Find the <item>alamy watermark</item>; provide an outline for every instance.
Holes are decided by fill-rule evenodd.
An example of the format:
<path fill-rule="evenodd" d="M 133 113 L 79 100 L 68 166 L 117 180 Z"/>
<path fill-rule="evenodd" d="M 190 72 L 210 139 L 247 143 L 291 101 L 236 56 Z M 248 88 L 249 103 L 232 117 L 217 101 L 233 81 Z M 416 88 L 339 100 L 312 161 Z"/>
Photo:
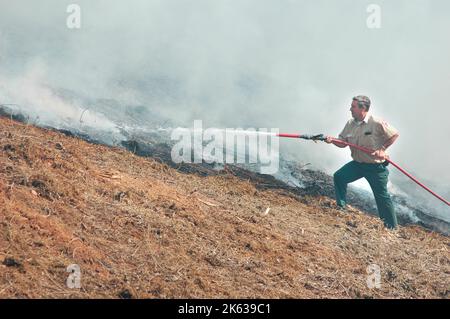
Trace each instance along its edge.
<path fill-rule="evenodd" d="M 68 277 L 67 276 L 66 284 L 68 288 L 73 289 L 80 289 L 81 287 L 81 270 L 79 265 L 75 264 L 72 264 L 67 267 L 66 271 L 70 273 Z"/>
<path fill-rule="evenodd" d="M 379 265 L 375 264 L 370 264 L 366 269 L 366 271 L 368 275 L 366 281 L 368 288 L 372 289 L 377 288 L 375 289 L 380 289 L 381 287 L 381 270 Z"/>
<path fill-rule="evenodd" d="M 172 148 L 171 156 L 173 163 L 216 163 L 221 164 L 226 163 L 231 164 L 235 163 L 242 164 L 258 164 L 261 174 L 275 174 L 279 168 L 279 138 L 277 135 L 280 130 L 272 128 L 270 131 L 264 128 L 257 129 L 245 129 L 247 130 L 229 128 L 225 129 L 209 128 L 203 130 L 203 125 L 201 120 L 195 120 L 193 129 L 181 128 L 177 128 L 172 131 L 171 139 L 177 141 Z"/>
<path fill-rule="evenodd" d="M 80 29 L 81 27 L 81 9 L 80 5 L 76 4 L 71 4 L 67 6 L 66 11 L 69 14 L 66 20 L 66 24 L 67 28 L 72 29 Z"/>
<path fill-rule="evenodd" d="M 375 4 L 369 4 L 366 10 L 369 15 L 367 18 L 366 22 L 367 28 L 372 29 L 380 29 L 381 27 L 381 8 L 379 5 Z"/>

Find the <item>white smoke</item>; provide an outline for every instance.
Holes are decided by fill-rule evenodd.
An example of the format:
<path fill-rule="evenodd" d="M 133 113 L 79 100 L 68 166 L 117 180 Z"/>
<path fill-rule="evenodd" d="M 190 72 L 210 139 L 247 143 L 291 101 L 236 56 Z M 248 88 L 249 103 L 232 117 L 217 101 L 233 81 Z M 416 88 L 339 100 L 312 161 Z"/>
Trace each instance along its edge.
<path fill-rule="evenodd" d="M 40 121 L 44 123 L 50 123 L 54 125 L 58 123 L 65 123 L 72 126 L 83 124 L 102 130 L 116 130 L 116 125 L 104 116 L 95 112 L 89 111 L 81 105 L 70 104 L 55 94 L 53 90 L 46 85 L 46 76 L 45 65 L 35 61 L 24 74 L 16 77 L 0 77 L 0 87 L 2 91 L 1 99 L 5 101 L 12 101 L 18 108 L 21 112 L 35 117 L 34 121 Z"/>

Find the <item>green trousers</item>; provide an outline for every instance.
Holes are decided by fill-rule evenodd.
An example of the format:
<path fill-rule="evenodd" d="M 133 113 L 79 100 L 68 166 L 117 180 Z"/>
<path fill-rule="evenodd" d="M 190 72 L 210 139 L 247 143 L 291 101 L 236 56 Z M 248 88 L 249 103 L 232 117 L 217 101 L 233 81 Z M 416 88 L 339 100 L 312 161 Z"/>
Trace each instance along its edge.
<path fill-rule="evenodd" d="M 351 161 L 334 173 L 334 182 L 337 204 L 339 207 L 345 207 L 346 203 L 347 184 L 355 181 L 363 177 L 367 180 L 373 192 L 377 206 L 379 215 L 387 228 L 395 228 L 397 225 L 397 219 L 391 198 L 387 190 L 387 186 L 389 171 L 383 164 L 370 164 Z"/>

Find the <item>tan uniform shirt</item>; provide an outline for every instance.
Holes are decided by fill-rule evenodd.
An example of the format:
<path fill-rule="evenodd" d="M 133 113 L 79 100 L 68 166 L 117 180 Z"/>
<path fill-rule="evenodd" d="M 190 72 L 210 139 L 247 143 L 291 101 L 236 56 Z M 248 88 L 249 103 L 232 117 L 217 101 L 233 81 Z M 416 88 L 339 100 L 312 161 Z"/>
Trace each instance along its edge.
<path fill-rule="evenodd" d="M 349 120 L 342 131 L 339 135 L 339 139 L 374 150 L 377 150 L 381 148 L 387 140 L 398 133 L 398 131 L 383 120 L 374 116 L 367 114 L 363 122 L 358 122 L 353 119 Z M 377 160 L 372 156 L 354 148 L 351 147 L 351 156 L 355 161 L 365 163 L 382 163 L 384 160 Z"/>

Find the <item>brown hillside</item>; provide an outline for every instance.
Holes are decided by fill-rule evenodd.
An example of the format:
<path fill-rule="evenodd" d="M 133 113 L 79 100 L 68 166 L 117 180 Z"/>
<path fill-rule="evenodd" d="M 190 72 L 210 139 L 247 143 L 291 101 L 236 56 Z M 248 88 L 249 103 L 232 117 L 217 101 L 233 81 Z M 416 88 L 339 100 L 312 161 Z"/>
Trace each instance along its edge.
<path fill-rule="evenodd" d="M 145 298 L 242 298 L 433 298 L 449 298 L 450 261 L 448 237 L 414 226 L 402 227 L 394 232 L 384 229 L 379 219 L 362 213 L 356 209 L 349 213 L 335 210 L 332 199 L 321 197 L 297 197 L 283 190 L 257 190 L 253 184 L 224 171 L 217 176 L 202 177 L 179 172 L 151 158 L 138 157 L 125 150 L 92 144 L 51 131 L 0 118 L 0 298 L 117 298 L 122 297 Z M 67 268 L 71 264 L 81 265 L 81 289 L 71 289 L 66 286 Z M 368 289 L 366 267 L 374 263 L 381 267 L 381 289 Z"/>

